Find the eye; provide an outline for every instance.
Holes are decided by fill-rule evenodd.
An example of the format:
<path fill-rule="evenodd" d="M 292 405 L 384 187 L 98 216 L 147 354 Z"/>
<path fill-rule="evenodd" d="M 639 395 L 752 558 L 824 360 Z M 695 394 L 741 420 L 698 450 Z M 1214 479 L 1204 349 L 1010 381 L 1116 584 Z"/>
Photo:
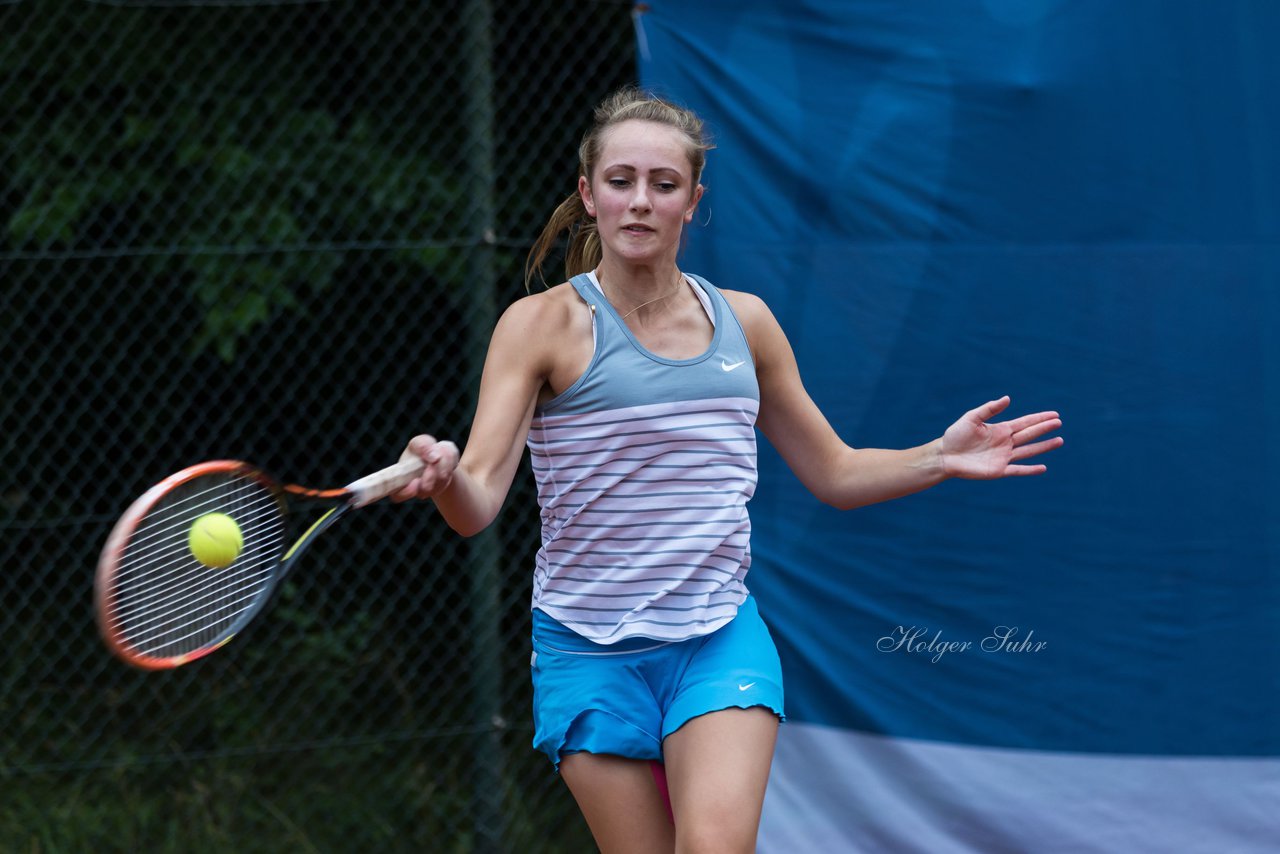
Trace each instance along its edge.
<path fill-rule="evenodd" d="M 629 185 L 629 181 L 622 178 L 610 178 L 608 184 L 612 187 L 619 188 L 623 188 Z"/>
<path fill-rule="evenodd" d="M 658 189 L 663 192 L 674 192 L 677 188 L 676 184 L 669 182 L 660 182 L 657 186 Z"/>

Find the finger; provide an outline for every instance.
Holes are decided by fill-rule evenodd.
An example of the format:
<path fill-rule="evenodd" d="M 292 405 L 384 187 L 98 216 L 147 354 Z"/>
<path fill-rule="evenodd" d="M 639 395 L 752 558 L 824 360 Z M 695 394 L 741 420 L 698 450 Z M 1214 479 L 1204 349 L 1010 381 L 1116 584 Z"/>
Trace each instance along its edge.
<path fill-rule="evenodd" d="M 447 488 L 450 483 L 459 464 L 459 452 L 456 446 L 451 442 L 442 442 L 431 450 L 428 455 L 428 465 L 421 476 L 423 482 L 421 488 L 423 492 L 429 491 L 433 495 Z"/>
<path fill-rule="evenodd" d="M 456 466 L 460 456 L 460 452 L 455 442 L 444 440 L 435 443 L 423 457 L 424 461 L 429 464 L 446 463 L 451 470 Z"/>
<path fill-rule="evenodd" d="M 452 468 L 440 462 L 433 462 L 426 468 L 421 476 L 420 494 L 433 494 L 439 490 L 443 484 L 452 477 Z"/>
<path fill-rule="evenodd" d="M 1022 465 L 1008 465 L 1004 472 L 1004 476 L 1024 476 L 1043 474 L 1048 468 L 1044 465 L 1034 465 L 1030 466 Z"/>
<path fill-rule="evenodd" d="M 1061 421 L 1058 411 L 1046 411 L 1026 415 L 1004 422 L 1009 428 L 1015 432 L 1029 428 L 1047 421 L 1057 421 L 1060 427 Z"/>
<path fill-rule="evenodd" d="M 1015 445 L 1022 445 L 1061 427 L 1062 423 L 1060 419 L 1053 418 L 1042 422 L 1019 429 L 1015 428 L 1011 438 Z"/>
<path fill-rule="evenodd" d="M 433 447 L 437 445 L 437 441 L 433 436 L 426 434 L 420 434 L 415 436 L 410 440 L 406 449 L 406 453 L 412 453 L 427 462 L 427 455 Z"/>
<path fill-rule="evenodd" d="M 426 454 L 427 469 L 423 472 L 424 488 L 429 488 L 433 493 L 441 490 L 449 484 L 458 465 L 460 455 L 456 445 L 448 441 L 438 443 Z"/>
<path fill-rule="evenodd" d="M 973 418 L 985 422 L 1001 412 L 1010 404 L 1010 399 L 1007 395 L 998 399 L 990 401 L 980 406 L 973 409 L 966 413 L 966 418 Z"/>
<path fill-rule="evenodd" d="M 401 460 L 413 458 L 420 459 L 426 466 L 419 476 L 390 496 L 396 502 L 428 498 L 449 485 L 461 457 L 456 443 L 447 440 L 439 441 L 429 434 L 418 434 L 410 440 L 401 456 Z"/>
<path fill-rule="evenodd" d="M 1010 457 L 1011 460 L 1023 460 L 1045 452 L 1050 451 L 1062 446 L 1064 443 L 1063 437 L 1055 437 L 1055 438 L 1032 444 L 1022 446 L 1015 448 Z"/>
<path fill-rule="evenodd" d="M 418 497 L 420 482 L 420 478 L 415 478 L 399 490 L 393 493 L 389 496 L 392 502 L 396 503 L 400 503 L 411 500 Z"/>

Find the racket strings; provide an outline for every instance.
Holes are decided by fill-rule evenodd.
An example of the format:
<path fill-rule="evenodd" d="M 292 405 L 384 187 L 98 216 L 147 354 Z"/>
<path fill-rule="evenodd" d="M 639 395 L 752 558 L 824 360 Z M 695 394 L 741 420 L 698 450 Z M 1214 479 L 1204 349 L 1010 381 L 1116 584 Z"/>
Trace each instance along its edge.
<path fill-rule="evenodd" d="M 231 634 L 269 588 L 284 542 L 283 512 L 275 494 L 258 480 L 229 472 L 204 475 L 177 487 L 157 501 L 139 523 L 121 555 L 112 590 L 112 627 L 126 644 L 144 656 L 175 657 L 219 643 Z M 238 523 L 243 539 L 242 549 L 231 564 L 222 568 L 206 566 L 192 554 L 188 539 L 194 521 L 211 512 L 225 513 Z"/>
<path fill-rule="evenodd" d="M 186 538 L 190 523 L 166 514 L 162 524 L 149 524 L 150 533 L 133 541 L 126 557 L 132 558 L 134 597 L 122 590 L 116 601 L 138 607 L 155 606 L 166 593 L 174 590 L 190 592 L 192 580 L 209 576 L 208 567 L 193 560 Z M 264 520 L 252 526 L 240 525 L 246 543 L 241 555 L 248 556 L 255 544 L 259 545 L 263 534 L 273 522 L 272 517 L 260 511 L 274 509 L 274 503 L 268 495 L 260 504 L 271 505 L 264 508 L 253 504 L 244 505 L 255 512 L 254 518 Z M 192 519 L 211 512 L 224 512 L 225 506 L 216 502 L 192 506 Z M 252 561 L 235 561 L 233 574 L 238 576 L 251 571 Z"/>

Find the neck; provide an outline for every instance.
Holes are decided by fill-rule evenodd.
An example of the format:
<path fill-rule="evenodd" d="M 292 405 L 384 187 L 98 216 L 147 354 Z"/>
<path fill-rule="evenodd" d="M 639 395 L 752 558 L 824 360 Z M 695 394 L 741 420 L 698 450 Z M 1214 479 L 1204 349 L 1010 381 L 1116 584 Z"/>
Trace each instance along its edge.
<path fill-rule="evenodd" d="M 618 271 L 603 263 L 595 270 L 597 279 L 605 296 L 624 319 L 647 306 L 664 305 L 679 291 L 683 277 L 679 270 L 673 265 L 660 271 L 648 269 L 637 271 Z"/>
<path fill-rule="evenodd" d="M 629 302 L 638 302 L 666 292 L 679 275 L 678 269 L 674 262 L 652 265 L 634 265 L 612 259 L 604 258 L 595 270 L 598 279 L 608 288 L 611 295 Z"/>

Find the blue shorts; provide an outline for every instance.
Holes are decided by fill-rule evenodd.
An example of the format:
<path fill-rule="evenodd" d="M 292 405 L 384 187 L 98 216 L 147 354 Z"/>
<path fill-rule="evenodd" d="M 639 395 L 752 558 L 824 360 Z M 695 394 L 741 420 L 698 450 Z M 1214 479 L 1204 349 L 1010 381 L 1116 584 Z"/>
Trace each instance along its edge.
<path fill-rule="evenodd" d="M 580 636 L 539 610 L 533 612 L 534 747 L 546 754 L 557 768 L 563 755 L 581 751 L 660 761 L 663 739 L 694 717 L 721 709 L 763 706 L 784 720 L 781 668 L 776 648 L 752 597 L 748 597 L 731 623 L 708 635 L 674 643 L 634 637 L 611 645 L 599 645 Z"/>

